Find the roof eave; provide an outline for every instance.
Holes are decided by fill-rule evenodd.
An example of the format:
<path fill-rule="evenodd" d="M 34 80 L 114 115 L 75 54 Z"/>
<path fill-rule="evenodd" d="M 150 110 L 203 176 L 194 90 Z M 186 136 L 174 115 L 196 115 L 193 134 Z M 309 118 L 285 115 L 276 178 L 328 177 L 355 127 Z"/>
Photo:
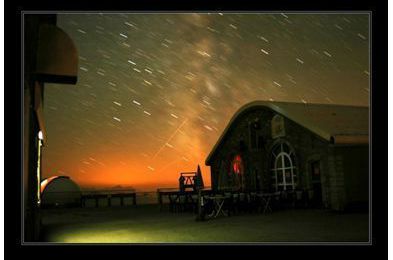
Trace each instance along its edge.
<path fill-rule="evenodd" d="M 368 144 L 369 142 L 368 134 L 364 135 L 353 135 L 349 134 L 345 135 L 333 135 L 314 125 L 315 124 L 311 124 L 306 120 L 297 118 L 289 115 L 286 111 L 273 102 L 267 101 L 261 101 L 258 100 L 251 102 L 244 105 L 238 110 L 236 112 L 230 120 L 220 137 L 213 147 L 211 151 L 205 161 L 206 166 L 210 166 L 214 155 L 215 155 L 218 148 L 227 134 L 231 126 L 238 117 L 245 112 L 250 108 L 255 107 L 263 107 L 268 108 L 280 114 L 286 118 L 306 128 L 310 131 L 324 140 L 331 143 L 336 144 Z"/>

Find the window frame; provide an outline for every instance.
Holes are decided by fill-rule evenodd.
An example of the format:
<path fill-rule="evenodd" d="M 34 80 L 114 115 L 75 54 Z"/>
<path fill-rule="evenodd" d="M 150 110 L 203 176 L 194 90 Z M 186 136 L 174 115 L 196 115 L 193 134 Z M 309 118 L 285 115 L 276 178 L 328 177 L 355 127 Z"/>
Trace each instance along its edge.
<path fill-rule="evenodd" d="M 296 157 L 293 149 L 287 142 L 281 141 L 272 147 L 271 152 L 271 160 L 270 164 L 271 166 L 274 159 L 274 167 L 269 170 L 273 173 L 271 177 L 274 181 L 274 186 L 276 191 L 279 191 L 279 187 L 282 187 L 282 190 L 286 191 L 289 190 L 295 190 L 297 186 L 298 179 Z M 288 172 L 289 169 L 290 175 L 290 180 L 288 183 L 287 180 L 286 173 Z M 277 151 L 277 146 L 281 147 L 280 148 L 278 154 L 274 153 L 274 151 Z M 281 166 L 278 168 L 279 160 L 281 160 Z M 289 165 L 287 165 L 285 158 L 288 159 Z M 287 146 L 286 149 L 284 149 L 284 146 Z M 285 151 L 287 149 L 289 153 Z M 280 177 L 282 181 L 279 181 Z"/>

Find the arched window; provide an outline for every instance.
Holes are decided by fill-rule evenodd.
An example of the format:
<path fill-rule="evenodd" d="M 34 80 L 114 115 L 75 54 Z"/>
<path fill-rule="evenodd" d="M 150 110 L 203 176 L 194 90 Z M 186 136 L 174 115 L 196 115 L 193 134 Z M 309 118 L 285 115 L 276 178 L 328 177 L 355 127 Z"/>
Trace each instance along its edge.
<path fill-rule="evenodd" d="M 242 160 L 240 156 L 241 155 L 236 155 L 234 158 L 232 165 L 233 165 L 233 172 L 236 174 L 243 174 L 243 165 Z"/>
<path fill-rule="evenodd" d="M 244 164 L 241 156 L 239 155 L 235 155 L 232 160 L 230 173 L 233 180 L 233 184 L 235 189 L 242 189 L 244 186 Z"/>
<path fill-rule="evenodd" d="M 297 173 L 296 160 L 294 151 L 288 144 L 284 142 L 280 142 L 280 143 L 274 146 L 272 150 L 271 163 L 271 172 L 273 181 L 273 185 L 277 191 L 286 190 L 295 190 L 297 183 Z"/>

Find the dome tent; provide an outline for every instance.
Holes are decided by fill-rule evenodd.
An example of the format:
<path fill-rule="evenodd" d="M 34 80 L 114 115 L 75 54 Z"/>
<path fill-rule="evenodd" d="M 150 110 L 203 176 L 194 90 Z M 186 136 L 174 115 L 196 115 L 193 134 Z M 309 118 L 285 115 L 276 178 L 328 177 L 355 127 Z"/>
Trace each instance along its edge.
<path fill-rule="evenodd" d="M 54 176 L 46 179 L 41 182 L 41 203 L 42 207 L 66 207 L 79 206 L 81 199 L 81 192 L 79 186 L 67 176 Z"/>

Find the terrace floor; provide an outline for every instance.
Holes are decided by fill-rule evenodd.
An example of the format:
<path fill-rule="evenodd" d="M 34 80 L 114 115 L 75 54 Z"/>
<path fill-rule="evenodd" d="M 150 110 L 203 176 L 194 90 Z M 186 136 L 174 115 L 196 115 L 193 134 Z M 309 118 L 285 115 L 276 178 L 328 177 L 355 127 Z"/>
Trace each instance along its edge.
<path fill-rule="evenodd" d="M 49 242 L 72 243 L 153 243 L 168 242 L 173 243 L 198 242 L 368 242 L 369 225 L 368 214 L 362 213 L 340 213 L 324 210 L 309 209 L 277 211 L 269 214 L 251 213 L 219 218 L 201 222 L 195 221 L 196 215 L 189 213 L 172 213 L 167 210 L 160 212 L 157 205 L 140 205 L 132 207 L 58 209 L 44 210 L 42 222 L 43 226 L 42 241 Z"/>

